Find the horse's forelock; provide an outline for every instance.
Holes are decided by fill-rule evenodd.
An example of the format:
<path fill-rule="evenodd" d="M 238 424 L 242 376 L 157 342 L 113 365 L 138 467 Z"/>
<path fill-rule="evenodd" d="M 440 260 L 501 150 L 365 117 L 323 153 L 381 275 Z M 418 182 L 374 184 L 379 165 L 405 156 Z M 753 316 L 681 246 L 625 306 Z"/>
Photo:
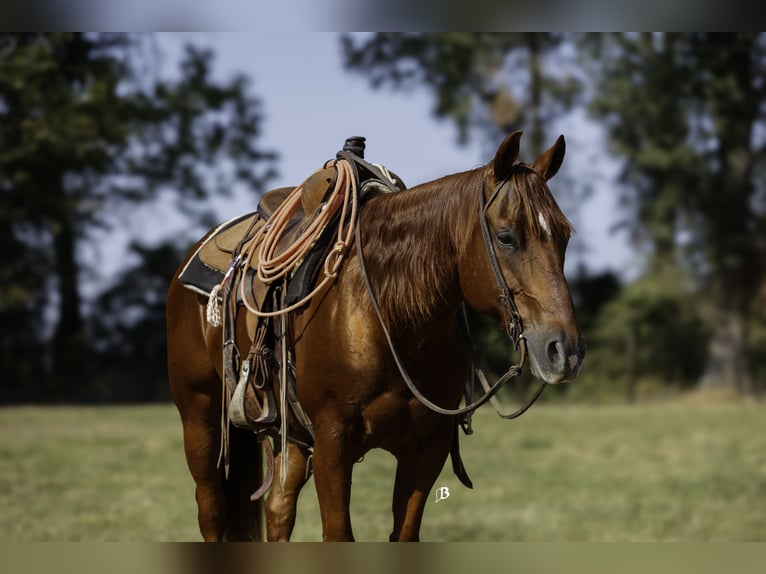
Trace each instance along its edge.
<path fill-rule="evenodd" d="M 444 297 L 445 282 L 450 275 L 457 258 L 470 243 L 472 233 L 477 233 L 478 195 L 482 189 L 482 177 L 488 176 L 484 167 L 451 175 L 399 192 L 375 197 L 364 209 L 363 232 L 371 278 L 387 321 L 394 325 L 403 326 L 423 318 L 440 298 Z M 519 164 L 512 174 L 505 197 L 496 199 L 510 202 L 510 217 L 520 228 L 522 236 L 533 234 L 544 242 L 553 239 L 556 245 L 565 245 L 572 231 L 572 226 L 557 204 L 544 180 L 529 167 Z"/>
<path fill-rule="evenodd" d="M 560 208 L 543 178 L 525 164 L 519 164 L 511 176 L 512 189 L 515 194 L 515 199 L 512 203 L 511 219 L 516 222 L 520 232 L 525 236 L 534 236 L 543 241 L 551 239 L 560 244 L 565 244 L 573 232 L 573 226 Z"/>

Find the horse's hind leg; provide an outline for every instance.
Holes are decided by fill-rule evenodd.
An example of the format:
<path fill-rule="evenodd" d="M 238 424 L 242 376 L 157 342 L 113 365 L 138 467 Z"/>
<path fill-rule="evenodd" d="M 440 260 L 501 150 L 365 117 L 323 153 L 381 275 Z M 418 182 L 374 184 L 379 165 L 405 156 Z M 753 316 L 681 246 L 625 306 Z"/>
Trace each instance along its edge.
<path fill-rule="evenodd" d="M 221 440 L 222 385 L 211 361 L 205 342 L 201 323 L 204 319 L 195 295 L 174 281 L 168 293 L 168 339 L 167 344 L 169 385 L 183 424 L 184 447 L 188 467 L 196 485 L 195 494 L 198 507 L 198 522 L 203 539 L 207 541 L 221 541 L 227 536 L 227 499 L 223 471 L 218 464 Z"/>
<path fill-rule="evenodd" d="M 307 470 L 308 450 L 304 447 L 288 441 L 287 445 L 288 455 L 288 464 L 284 488 L 281 485 L 281 464 L 284 453 L 280 452 L 276 455 L 274 460 L 275 472 L 272 486 L 266 498 L 266 509 L 267 537 L 268 541 L 289 541 L 295 524 L 297 499 L 302 488 L 308 480 Z"/>
<path fill-rule="evenodd" d="M 261 462 L 261 446 L 256 435 L 252 431 L 234 428 L 229 428 L 230 468 L 228 481 L 224 476 L 223 464 L 219 464 L 221 441 L 221 393 L 190 393 L 176 400 L 182 418 L 184 433 L 184 446 L 188 466 L 196 485 L 195 493 L 198 509 L 198 521 L 201 534 L 205 541 L 247 541 L 261 538 L 260 522 L 261 510 L 260 502 L 250 502 L 250 494 L 260 486 L 262 477 Z M 220 380 L 211 380 L 210 387 L 221 389 Z"/>
<path fill-rule="evenodd" d="M 394 517 L 394 527 L 390 537 L 390 541 L 419 541 L 419 532 L 425 505 L 432 487 L 442 468 L 450 450 L 454 421 L 445 417 L 431 435 L 417 439 L 396 454 L 398 460 L 392 508 Z"/>
<path fill-rule="evenodd" d="M 180 413 L 183 425 L 184 446 L 188 467 L 196 485 L 195 495 L 198 508 L 198 521 L 201 534 L 205 541 L 222 541 L 226 532 L 227 505 L 222 472 L 217 463 L 220 446 L 220 399 L 199 393 L 177 397 L 176 402 Z"/>

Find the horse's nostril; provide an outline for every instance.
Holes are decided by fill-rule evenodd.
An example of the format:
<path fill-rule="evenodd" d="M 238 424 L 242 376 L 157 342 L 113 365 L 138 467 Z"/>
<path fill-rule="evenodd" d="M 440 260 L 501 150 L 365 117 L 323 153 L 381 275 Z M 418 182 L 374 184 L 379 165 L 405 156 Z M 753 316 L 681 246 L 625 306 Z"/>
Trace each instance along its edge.
<path fill-rule="evenodd" d="M 548 343 L 546 351 L 547 351 L 547 357 L 550 365 L 559 371 L 563 370 L 564 364 L 564 355 L 561 343 L 557 340 L 553 340 Z"/>

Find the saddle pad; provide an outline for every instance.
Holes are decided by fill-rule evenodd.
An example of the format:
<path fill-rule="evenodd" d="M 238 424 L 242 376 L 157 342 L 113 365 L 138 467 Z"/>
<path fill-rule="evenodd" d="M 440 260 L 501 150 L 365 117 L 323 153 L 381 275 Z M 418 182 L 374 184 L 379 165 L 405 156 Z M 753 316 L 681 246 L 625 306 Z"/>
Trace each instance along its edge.
<path fill-rule="evenodd" d="M 189 260 L 179 275 L 179 280 L 183 285 L 192 290 L 207 296 L 216 285 L 220 283 L 229 267 L 231 262 L 231 253 L 253 223 L 254 219 L 258 217 L 258 213 L 250 213 L 233 218 L 223 223 L 213 230 Z"/>
<path fill-rule="evenodd" d="M 210 234 L 191 257 L 179 275 L 179 281 L 188 288 L 207 297 L 214 287 L 221 282 L 232 261 L 232 252 L 249 231 L 251 233 L 266 222 L 257 212 L 243 215 L 223 223 Z M 327 252 L 331 236 L 338 223 L 339 216 L 337 215 L 321 233 L 312 250 L 293 272 L 289 278 L 286 295 L 286 304 L 290 305 L 302 299 L 311 289 Z M 261 301 L 266 296 L 267 288 L 253 279 L 254 270 L 251 268 L 249 276 L 257 300 Z M 291 226 L 285 241 L 288 245 L 300 231 L 297 219 Z"/>
<path fill-rule="evenodd" d="M 288 187 L 270 191 L 262 197 L 256 212 L 246 214 L 225 222 L 215 229 L 200 246 L 179 275 L 180 282 L 194 291 L 207 295 L 223 278 L 231 263 L 232 253 L 248 231 L 254 231 L 267 220 L 294 188 Z M 326 168 L 317 171 L 304 182 L 302 191 L 301 206 L 291 222 L 289 232 L 280 245 L 288 246 L 302 231 L 303 225 L 315 212 L 333 186 L 336 175 L 335 168 Z M 324 243 L 320 239 L 312 252 L 294 273 L 288 285 L 288 300 L 298 300 L 309 291 L 317 270 L 326 251 Z M 322 234 L 322 240 L 329 236 L 326 229 Z"/>
<path fill-rule="evenodd" d="M 212 231 L 189 260 L 179 276 L 180 283 L 202 295 L 208 295 L 222 280 L 231 263 L 233 251 L 246 235 L 253 232 L 266 222 L 294 188 L 275 189 L 263 195 L 256 212 L 245 214 L 223 223 Z M 303 183 L 300 207 L 290 223 L 288 232 L 277 247 L 284 248 L 303 232 L 306 223 L 311 219 L 334 185 L 336 174 L 335 167 L 317 170 Z M 286 301 L 288 305 L 300 300 L 310 291 L 330 246 L 331 234 L 338 226 L 339 214 L 336 214 L 317 239 L 312 250 L 293 272 L 288 282 Z M 376 176 L 380 166 L 371 166 L 362 160 L 356 159 L 359 164 L 360 198 L 365 199 L 382 192 L 391 191 L 390 183 L 402 190 L 406 187 L 397 176 L 385 170 L 386 185 Z M 265 291 L 257 285 L 252 285 L 255 290 Z"/>

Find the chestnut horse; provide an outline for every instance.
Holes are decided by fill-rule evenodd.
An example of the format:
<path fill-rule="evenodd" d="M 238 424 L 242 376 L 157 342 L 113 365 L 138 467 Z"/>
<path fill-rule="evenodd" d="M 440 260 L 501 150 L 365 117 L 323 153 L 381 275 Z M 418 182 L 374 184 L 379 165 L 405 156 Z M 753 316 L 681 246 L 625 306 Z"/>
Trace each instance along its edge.
<path fill-rule="evenodd" d="M 472 361 L 457 317 L 465 303 L 511 328 L 503 294 L 510 294 L 523 324 L 523 334 L 533 374 L 547 383 L 565 382 L 576 377 L 585 354 L 584 341 L 574 315 L 572 301 L 563 272 L 564 255 L 572 228 L 545 183 L 558 171 L 564 156 L 564 137 L 530 164 L 518 162 L 520 131 L 506 136 L 490 164 L 401 191 L 371 197 L 359 211 L 359 230 L 363 245 L 363 266 L 356 251 L 351 250 L 336 280 L 300 311 L 289 314 L 289 331 L 294 351 L 297 395 L 315 430 L 313 453 L 305 439 L 288 443 L 287 476 L 279 476 L 282 453 L 277 450 L 274 483 L 265 500 L 267 540 L 288 540 L 294 525 L 298 493 L 307 480 L 307 464 L 310 454 L 325 540 L 353 540 L 349 506 L 353 465 L 371 448 L 385 448 L 397 458 L 391 540 L 417 540 L 426 501 L 451 449 L 457 418 L 432 411 L 416 398 L 405 383 L 365 285 L 365 273 L 400 361 L 419 391 L 439 407 L 454 409 L 459 406 Z M 259 502 L 250 502 L 249 495 L 260 486 L 263 462 L 260 445 L 253 431 L 231 428 L 231 467 L 228 479 L 218 464 L 221 445 L 222 385 L 221 381 L 222 329 L 206 323 L 205 301 L 174 279 L 170 287 L 167 305 L 169 381 L 182 420 L 187 464 L 196 483 L 199 528 L 205 540 L 262 538 Z M 237 328 L 238 348 L 249 348 L 245 312 L 239 314 Z M 300 437 L 300 425 L 290 420 L 289 426 Z"/>

